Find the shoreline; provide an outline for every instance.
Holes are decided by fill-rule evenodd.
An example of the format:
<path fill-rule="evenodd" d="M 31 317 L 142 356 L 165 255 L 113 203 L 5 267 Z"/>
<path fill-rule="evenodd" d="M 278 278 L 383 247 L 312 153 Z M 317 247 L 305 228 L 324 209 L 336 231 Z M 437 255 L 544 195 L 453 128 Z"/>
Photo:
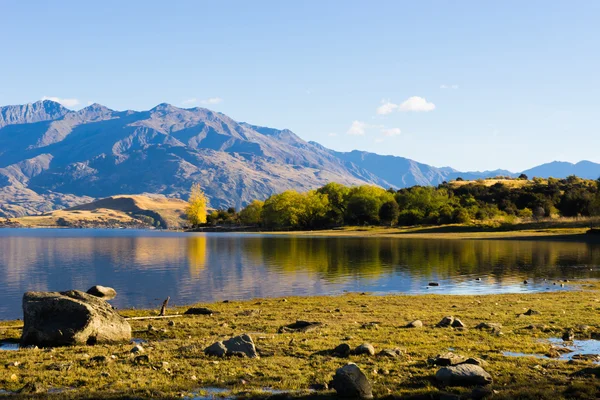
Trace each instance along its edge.
<path fill-rule="evenodd" d="M 2 380 L 4 390 L 13 393 L 33 381 L 47 398 L 112 398 L 132 396 L 139 398 L 165 398 L 198 396 L 210 388 L 219 388 L 227 397 L 266 398 L 274 394 L 264 388 L 282 392 L 293 398 L 331 398 L 335 391 L 310 391 L 311 386 L 328 384 L 336 369 L 350 362 L 356 363 L 372 383 L 375 398 L 421 396 L 436 399 L 447 393 L 468 398 L 473 387 L 442 387 L 435 382 L 435 373 L 441 367 L 432 365 L 429 360 L 450 350 L 456 355 L 481 359 L 482 366 L 494 379 L 495 398 L 504 399 L 523 397 L 544 399 L 571 398 L 594 398 L 600 389 L 598 379 L 587 371 L 600 371 L 600 367 L 588 360 L 560 360 L 549 339 L 561 337 L 565 331 L 573 330 L 576 339 L 600 338 L 600 316 L 597 312 L 600 291 L 597 283 L 575 281 L 567 284 L 581 286 L 576 290 L 522 294 L 449 295 L 375 295 L 354 293 L 331 296 L 274 298 L 196 304 L 213 310 L 211 315 L 181 315 L 188 307 L 172 307 L 167 312 L 179 317 L 148 320 L 129 320 L 133 330 L 133 337 L 141 341 L 149 363 L 140 364 L 130 350 L 134 344 L 113 344 L 53 348 L 50 352 L 29 350 L 0 351 L 5 365 L 16 362 L 26 365 L 26 369 L 7 367 L 8 377 L 14 374 L 15 378 Z M 255 342 L 260 358 L 215 358 L 204 354 L 204 349 L 214 342 L 248 332 Z M 330 350 L 344 342 L 352 348 L 369 342 L 375 349 L 376 355 L 334 356 Z M 280 328 L 297 320 L 321 322 L 317 329 L 306 332 L 281 332 Z M 446 315 L 461 319 L 466 328 L 435 327 Z M 125 317 L 156 316 L 157 310 L 118 310 Z M 21 332 L 16 329 L 0 329 L 0 339 L 18 338 Z M 381 350 L 399 348 L 399 354 L 391 358 L 377 355 Z M 500 324 L 499 331 L 475 328 L 482 323 Z M 423 324 L 422 328 L 406 328 L 407 323 L 419 319 Z M 530 354 L 532 357 L 508 357 L 505 352 Z M 1 321 L 0 327 L 19 323 L 14 321 Z M 540 313 L 527 316 L 529 308 Z M 7 394 L 18 399 L 19 394 Z"/>

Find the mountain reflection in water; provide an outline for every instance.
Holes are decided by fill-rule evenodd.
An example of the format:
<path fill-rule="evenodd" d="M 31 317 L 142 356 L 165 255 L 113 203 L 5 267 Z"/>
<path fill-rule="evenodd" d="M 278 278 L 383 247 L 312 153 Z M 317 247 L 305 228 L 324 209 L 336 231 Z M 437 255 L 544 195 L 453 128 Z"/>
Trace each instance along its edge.
<path fill-rule="evenodd" d="M 389 238 L 353 238 L 276 236 L 245 234 L 193 234 L 146 231 L 23 229 L 3 229 L 0 235 L 0 319 L 21 318 L 21 298 L 24 291 L 86 289 L 96 283 L 113 287 L 120 293 L 111 303 L 117 307 L 158 307 L 164 298 L 170 295 L 172 304 L 190 304 L 195 302 L 279 296 L 333 294 L 346 290 L 393 293 L 490 293 L 562 290 L 559 285 L 552 285 L 552 279 L 598 278 L 600 274 L 600 245 L 576 242 L 497 240 L 432 240 Z M 426 284 L 431 281 L 441 282 L 439 287 L 428 289 Z M 524 286 L 523 279 L 528 279 L 531 283 Z"/>

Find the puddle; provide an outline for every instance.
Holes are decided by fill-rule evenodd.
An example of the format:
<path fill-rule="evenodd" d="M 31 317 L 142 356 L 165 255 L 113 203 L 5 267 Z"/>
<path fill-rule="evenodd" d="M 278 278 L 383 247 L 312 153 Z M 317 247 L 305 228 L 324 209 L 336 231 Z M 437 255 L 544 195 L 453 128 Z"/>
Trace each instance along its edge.
<path fill-rule="evenodd" d="M 15 341 L 8 341 L 4 340 L 6 341 L 0 341 L 0 350 L 7 351 L 15 351 L 19 350 L 19 343 Z"/>
<path fill-rule="evenodd" d="M 213 387 L 200 388 L 192 397 L 188 397 L 185 399 L 192 400 L 234 400 L 239 397 L 243 397 L 242 393 L 239 394 L 239 396 L 233 395 L 230 389 Z M 281 394 L 290 394 L 295 392 L 293 391 L 279 390 L 270 388 L 263 388 L 258 390 L 272 395 Z M 201 396 L 197 394 L 202 393 Z"/>
<path fill-rule="evenodd" d="M 549 339 L 542 339 L 541 342 L 548 343 L 558 346 L 568 348 L 571 352 L 562 354 L 557 358 L 552 358 L 539 354 L 532 354 L 506 351 L 502 353 L 504 356 L 515 357 L 532 357 L 542 359 L 567 360 L 580 359 L 585 359 L 587 358 L 593 360 L 595 355 L 600 355 L 600 340 L 589 339 L 585 340 L 575 340 L 571 342 L 566 342 L 558 338 L 553 338 Z M 596 364 L 600 364 L 600 356 L 597 360 L 592 361 Z"/>
<path fill-rule="evenodd" d="M 148 343 L 148 341 L 144 339 L 138 338 L 132 338 L 130 342 L 130 343 L 135 344 L 144 344 Z"/>

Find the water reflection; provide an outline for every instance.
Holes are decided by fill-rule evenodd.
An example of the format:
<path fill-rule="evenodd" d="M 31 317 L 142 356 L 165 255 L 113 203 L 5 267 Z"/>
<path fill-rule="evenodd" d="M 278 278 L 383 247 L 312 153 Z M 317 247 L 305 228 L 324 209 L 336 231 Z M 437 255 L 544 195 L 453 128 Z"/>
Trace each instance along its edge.
<path fill-rule="evenodd" d="M 61 230 L 29 230 L 7 229 L 0 232 L 0 319 L 21 317 L 20 304 L 22 293 L 29 290 L 47 290 L 86 289 L 95 284 L 113 286 L 120 294 L 112 303 L 118 307 L 158 307 L 163 299 L 170 295 L 172 304 L 186 304 L 203 301 L 273 296 L 304 295 L 337 293 L 343 290 L 358 291 L 422 293 L 429 291 L 447 293 L 466 293 L 509 292 L 560 289 L 550 283 L 552 279 L 597 278 L 600 274 L 600 245 L 574 242 L 475 240 L 460 241 L 383 238 L 318 238 L 246 235 L 165 233 L 149 231 Z M 426 283 L 434 280 L 442 283 L 438 288 L 426 289 Z M 524 279 L 530 280 L 531 284 L 522 285 Z"/>

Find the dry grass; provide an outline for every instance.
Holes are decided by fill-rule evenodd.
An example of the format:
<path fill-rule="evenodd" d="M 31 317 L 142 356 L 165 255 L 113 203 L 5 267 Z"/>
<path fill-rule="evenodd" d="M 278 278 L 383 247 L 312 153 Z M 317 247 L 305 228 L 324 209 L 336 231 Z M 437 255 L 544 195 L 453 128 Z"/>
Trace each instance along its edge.
<path fill-rule="evenodd" d="M 159 220 L 170 229 L 180 229 L 185 223 L 185 212 L 186 202 L 179 199 L 167 198 L 160 196 L 130 195 L 120 195 L 99 200 L 71 208 L 57 211 L 38 216 L 30 216 L 13 219 L 25 227 L 47 227 L 60 225 L 57 222 L 60 217 L 70 224 L 75 224 L 81 221 L 90 224 L 105 224 L 109 222 L 125 224 L 136 222 L 136 216 L 145 215 Z"/>
<path fill-rule="evenodd" d="M 509 188 L 521 188 L 528 185 L 532 185 L 533 181 L 528 180 L 514 179 L 481 179 L 474 181 L 456 181 L 456 180 L 449 182 L 450 186 L 455 188 L 470 184 L 481 184 L 485 186 L 492 186 L 498 183 L 502 184 Z M 548 183 L 545 179 L 542 183 Z"/>
<path fill-rule="evenodd" d="M 157 397 L 173 398 L 200 392 L 207 387 L 222 387 L 244 397 L 260 395 L 263 388 L 291 391 L 298 397 L 318 395 L 306 391 L 310 384 L 328 382 L 336 369 L 350 361 L 357 363 L 371 380 L 376 397 L 422 395 L 437 399 L 444 391 L 461 395 L 471 392 L 466 388 L 439 388 L 433 378 L 437 368 L 427 364 L 427 359 L 452 348 L 456 354 L 482 358 L 487 362 L 485 368 L 494 378 L 495 398 L 559 399 L 564 398 L 594 398 L 600 390 L 600 383 L 595 377 L 573 375 L 594 365 L 588 362 L 570 362 L 548 359 L 504 357 L 503 350 L 545 355 L 551 346 L 541 339 L 560 336 L 566 328 L 575 328 L 581 338 L 600 334 L 600 302 L 598 288 L 585 286 L 582 290 L 556 293 L 470 296 L 377 296 L 350 294 L 334 297 L 301 297 L 212 304 L 201 304 L 219 312 L 211 316 L 187 316 L 173 319 L 175 326 L 168 326 L 168 320 L 132 321 L 134 336 L 149 341 L 145 346 L 150 365 L 136 365 L 130 352 L 131 344 L 86 346 L 46 350 L 25 350 L 0 352 L 2 364 L 18 361 L 22 366 L 3 369 L 0 376 L 0 387 L 13 392 L 29 382 L 37 382 L 44 392 L 38 396 L 53 398 L 48 389 L 67 389 L 56 397 L 80 398 Z M 263 356 L 259 359 L 214 359 L 203 354 L 203 349 L 215 341 L 242 333 L 250 333 Z M 405 355 L 398 359 L 364 356 L 338 358 L 323 352 L 345 342 L 354 347 L 364 342 L 372 343 L 377 350 L 398 347 L 404 349 Z M 279 327 L 297 319 L 323 322 L 322 328 L 308 333 L 276 333 Z M 433 327 L 445 314 L 459 317 L 468 326 L 466 330 Z M 473 328 L 483 321 L 503 324 L 501 336 Z M 420 318 L 426 326 L 421 329 L 405 329 L 404 324 Z M 122 315 L 135 316 L 154 314 L 147 311 L 121 310 Z M 517 317 L 529 308 L 541 311 L 540 315 Z M 18 337 L 18 330 L 0 330 L 4 337 Z M 108 357 L 108 362 L 94 363 L 90 358 L 101 355 Z M 539 325 L 538 329 L 526 329 L 531 324 Z M 324 392 L 320 397 L 330 397 L 332 392 Z M 590 326 L 584 331 L 582 324 Z"/>

